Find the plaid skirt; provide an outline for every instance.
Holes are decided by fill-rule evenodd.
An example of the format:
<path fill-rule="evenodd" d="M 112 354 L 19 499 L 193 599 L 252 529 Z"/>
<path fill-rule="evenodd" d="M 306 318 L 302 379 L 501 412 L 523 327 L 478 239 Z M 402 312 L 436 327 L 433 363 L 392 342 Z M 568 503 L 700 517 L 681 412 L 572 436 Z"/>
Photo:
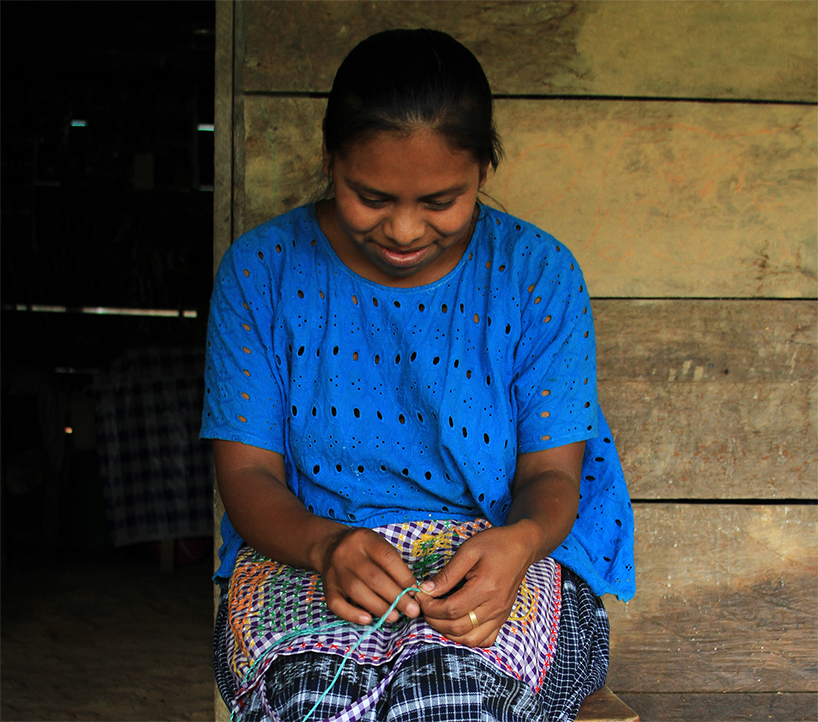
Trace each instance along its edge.
<path fill-rule="evenodd" d="M 219 691 L 236 719 L 249 721 L 302 722 L 312 709 L 310 720 L 406 722 L 519 722 L 573 720 L 584 698 L 604 684 L 608 665 L 608 618 L 601 601 L 578 576 L 557 566 L 559 622 L 554 645 L 549 641 L 540 680 L 503 672 L 503 665 L 484 650 L 473 650 L 450 642 L 409 645 L 391 660 L 374 664 L 349 662 L 338 654 L 292 649 L 265 662 L 252 686 L 238 689 L 236 657 L 242 658 L 241 648 L 253 643 L 235 634 L 236 589 L 234 589 L 232 624 L 227 592 L 221 596 L 214 637 L 214 668 Z"/>

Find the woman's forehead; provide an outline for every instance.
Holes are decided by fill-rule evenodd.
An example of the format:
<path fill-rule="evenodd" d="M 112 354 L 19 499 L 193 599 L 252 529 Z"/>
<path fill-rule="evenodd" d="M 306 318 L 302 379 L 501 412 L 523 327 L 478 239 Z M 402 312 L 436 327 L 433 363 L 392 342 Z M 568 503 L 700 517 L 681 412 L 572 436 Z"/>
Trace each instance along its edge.
<path fill-rule="evenodd" d="M 380 183 L 390 185 L 427 180 L 431 185 L 448 184 L 454 186 L 468 181 L 480 171 L 480 164 L 472 152 L 454 146 L 440 133 L 432 129 L 423 129 L 408 133 L 381 131 L 351 145 L 337 159 L 341 164 L 340 170 L 347 180 L 369 185 Z"/>

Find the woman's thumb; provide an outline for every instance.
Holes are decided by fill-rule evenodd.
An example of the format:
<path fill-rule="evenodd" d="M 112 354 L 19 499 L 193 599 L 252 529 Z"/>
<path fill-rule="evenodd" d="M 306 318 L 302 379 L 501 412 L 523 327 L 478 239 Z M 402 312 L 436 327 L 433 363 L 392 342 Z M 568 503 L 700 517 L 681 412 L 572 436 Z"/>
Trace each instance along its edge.
<path fill-rule="evenodd" d="M 435 597 L 439 597 L 446 594 L 454 588 L 471 568 L 471 563 L 465 554 L 458 550 L 449 562 L 435 575 L 421 584 L 420 589 L 431 596 Z"/>

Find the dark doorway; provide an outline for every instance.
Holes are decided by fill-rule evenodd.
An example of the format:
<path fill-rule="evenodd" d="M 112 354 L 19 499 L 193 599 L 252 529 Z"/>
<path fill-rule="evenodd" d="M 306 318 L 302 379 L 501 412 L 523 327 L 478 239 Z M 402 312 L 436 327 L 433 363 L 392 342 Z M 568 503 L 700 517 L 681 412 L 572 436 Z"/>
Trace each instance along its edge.
<path fill-rule="evenodd" d="M 130 354 L 169 349 L 202 350 L 212 278 L 213 139 L 215 2 L 35 2 L 7 0 L 0 5 L 2 173 L 0 263 L 2 414 L 2 471 L 3 719 L 149 719 L 162 709 L 179 719 L 209 719 L 212 714 L 212 679 L 209 669 L 211 538 L 186 545 L 174 575 L 160 575 L 157 541 L 128 545 L 114 542 L 100 468 L 95 381 Z M 141 684 L 136 649 L 144 649 L 146 670 L 182 664 L 198 678 L 197 700 L 152 700 Z M 93 623 L 95 588 L 105 589 L 106 619 L 128 614 L 128 604 L 140 603 L 140 625 L 110 623 L 113 637 L 102 639 Z M 106 697 L 106 680 L 97 678 L 104 668 L 130 670 L 111 683 L 111 698 L 126 692 L 121 706 L 82 706 L 76 680 L 87 679 L 97 697 Z M 26 668 L 64 671 L 65 681 L 25 679 Z M 77 620 L 86 608 L 90 627 Z M 186 610 L 170 625 L 167 615 Z M 85 656 L 72 657 L 70 652 L 84 647 Z M 83 667 L 91 658 L 106 664 Z M 172 683 L 162 694 L 173 695 Z"/>

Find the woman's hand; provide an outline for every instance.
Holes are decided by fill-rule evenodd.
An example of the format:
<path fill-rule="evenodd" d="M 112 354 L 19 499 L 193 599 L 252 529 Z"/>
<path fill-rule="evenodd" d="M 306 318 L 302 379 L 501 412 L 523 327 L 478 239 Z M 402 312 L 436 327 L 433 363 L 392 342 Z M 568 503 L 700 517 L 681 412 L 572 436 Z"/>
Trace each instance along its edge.
<path fill-rule="evenodd" d="M 420 586 L 429 593 L 416 596 L 426 620 L 437 631 L 453 640 L 472 647 L 492 645 L 511 611 L 520 585 L 529 566 L 550 554 L 565 538 L 571 530 L 578 508 L 584 441 L 518 456 L 512 491 L 512 502 L 505 527 L 492 527 L 475 535 L 462 544 L 447 565 L 434 577 Z M 465 580 L 464 586 L 445 598 L 460 582 Z"/>
<path fill-rule="evenodd" d="M 365 528 L 345 528 L 329 540 L 321 569 L 325 598 L 329 609 L 344 620 L 357 624 L 370 624 L 374 618 L 381 617 L 405 588 L 417 586 L 416 580 L 396 549 L 377 533 Z M 419 616 L 420 608 L 417 602 L 407 593 L 386 620 L 394 623 L 399 617 L 399 611 L 413 618 Z"/>
<path fill-rule="evenodd" d="M 330 609 L 344 620 L 358 624 L 369 624 L 374 616 L 381 617 L 405 588 L 417 586 L 413 575 L 396 550 L 378 534 L 368 529 L 351 528 L 332 520 L 317 516 L 307 510 L 286 485 L 284 457 L 280 454 L 237 442 L 214 440 L 213 445 L 217 479 L 222 499 L 234 528 L 247 543 L 269 558 L 298 568 L 315 570 L 322 576 L 326 601 Z M 399 610 L 412 618 L 421 612 L 417 603 L 407 594 L 387 620 L 396 621 Z"/>
<path fill-rule="evenodd" d="M 533 560 L 530 545 L 522 528 L 517 526 L 490 528 L 473 536 L 463 543 L 446 566 L 434 577 L 421 585 L 424 590 L 433 585 L 428 594 L 417 594 L 417 599 L 426 620 L 434 629 L 450 639 L 471 647 L 487 647 L 493 644 L 499 631 L 511 612 L 520 586 L 527 570 Z M 449 596 L 445 596 L 464 579 L 466 584 Z M 477 623 L 475 627 L 469 611 L 475 615 Z"/>

